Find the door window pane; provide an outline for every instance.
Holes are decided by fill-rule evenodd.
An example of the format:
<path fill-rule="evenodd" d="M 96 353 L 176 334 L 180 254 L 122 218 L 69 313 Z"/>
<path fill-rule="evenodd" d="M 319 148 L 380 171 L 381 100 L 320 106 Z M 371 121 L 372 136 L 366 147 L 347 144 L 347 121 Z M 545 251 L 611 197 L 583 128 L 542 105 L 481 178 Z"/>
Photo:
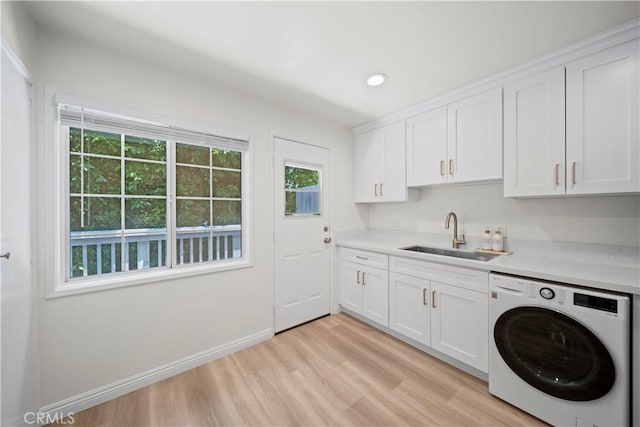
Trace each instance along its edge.
<path fill-rule="evenodd" d="M 284 183 L 285 185 L 285 216 L 318 216 L 322 214 L 321 209 L 321 170 L 308 167 L 303 167 L 291 165 L 285 165 Z"/>

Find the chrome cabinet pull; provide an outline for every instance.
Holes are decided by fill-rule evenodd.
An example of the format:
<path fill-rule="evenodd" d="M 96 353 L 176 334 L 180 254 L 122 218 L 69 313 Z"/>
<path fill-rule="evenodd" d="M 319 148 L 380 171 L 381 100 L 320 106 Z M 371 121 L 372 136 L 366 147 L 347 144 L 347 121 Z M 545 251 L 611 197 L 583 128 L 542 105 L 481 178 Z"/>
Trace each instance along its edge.
<path fill-rule="evenodd" d="M 383 183 L 380 183 L 380 196 L 383 196 Z"/>
<path fill-rule="evenodd" d="M 449 159 L 449 175 L 453 176 L 454 174 L 454 172 L 453 159 Z"/>
<path fill-rule="evenodd" d="M 374 184 L 374 194 L 377 198 L 378 194 L 378 184 Z"/>
<path fill-rule="evenodd" d="M 559 180 L 559 165 L 560 164 L 556 163 L 554 168 L 555 178 L 555 185 L 558 186 L 560 185 Z"/>
<path fill-rule="evenodd" d="M 363 286 L 366 285 L 365 280 L 365 273 L 363 270 L 362 275 L 362 284 Z"/>
<path fill-rule="evenodd" d="M 436 308 L 436 304 L 435 295 L 436 291 L 434 291 L 436 290 L 432 291 L 432 308 Z"/>
<path fill-rule="evenodd" d="M 365 257 L 357 255 L 356 254 L 356 258 L 363 260 L 368 260 L 368 257 Z"/>
<path fill-rule="evenodd" d="M 440 175 L 444 177 L 445 175 L 445 169 L 444 171 L 445 164 L 444 160 L 441 160 L 440 163 Z"/>
<path fill-rule="evenodd" d="M 5 253 L 0 255 L 0 258 L 6 258 L 8 261 L 10 258 L 11 252 L 7 252 Z"/>
<path fill-rule="evenodd" d="M 572 162 L 572 184 L 575 185 L 576 183 L 576 161 Z"/>
<path fill-rule="evenodd" d="M 360 273 L 362 272 L 358 271 L 357 272 L 357 284 L 358 284 L 362 283 L 360 281 Z"/>
<path fill-rule="evenodd" d="M 425 289 L 427 288 L 423 289 L 423 305 L 427 305 L 428 303 L 426 293 L 427 295 L 427 289 Z"/>

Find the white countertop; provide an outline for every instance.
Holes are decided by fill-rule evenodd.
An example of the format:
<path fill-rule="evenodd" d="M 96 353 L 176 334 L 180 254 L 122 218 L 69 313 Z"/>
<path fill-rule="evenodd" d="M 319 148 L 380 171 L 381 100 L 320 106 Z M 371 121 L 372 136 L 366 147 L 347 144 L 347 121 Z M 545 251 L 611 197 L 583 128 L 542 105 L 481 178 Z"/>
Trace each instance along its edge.
<path fill-rule="evenodd" d="M 530 241 L 506 239 L 507 249 L 514 251 L 512 255 L 500 256 L 486 262 L 424 253 L 405 251 L 400 248 L 418 245 L 445 248 L 451 248 L 452 234 L 431 234 L 384 230 L 364 230 L 338 233 L 336 240 L 337 245 L 392 255 L 487 271 L 491 271 L 578 285 L 604 290 L 640 295 L 640 248 L 585 244 L 579 243 Z M 480 238 L 468 237 L 464 251 L 470 251 L 479 246 Z"/>

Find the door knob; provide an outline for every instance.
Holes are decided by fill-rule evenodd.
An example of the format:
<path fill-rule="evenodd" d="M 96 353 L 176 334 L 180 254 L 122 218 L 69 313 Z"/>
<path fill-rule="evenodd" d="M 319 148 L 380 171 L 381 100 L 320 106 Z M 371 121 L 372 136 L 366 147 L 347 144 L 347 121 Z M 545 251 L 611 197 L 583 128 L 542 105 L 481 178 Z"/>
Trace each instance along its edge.
<path fill-rule="evenodd" d="M 324 239 L 324 243 L 331 243 L 332 239 L 329 237 L 325 237 Z"/>
<path fill-rule="evenodd" d="M 0 255 L 0 258 L 3 258 L 10 259 L 10 254 L 11 254 L 10 252 L 6 252 L 6 253 Z"/>

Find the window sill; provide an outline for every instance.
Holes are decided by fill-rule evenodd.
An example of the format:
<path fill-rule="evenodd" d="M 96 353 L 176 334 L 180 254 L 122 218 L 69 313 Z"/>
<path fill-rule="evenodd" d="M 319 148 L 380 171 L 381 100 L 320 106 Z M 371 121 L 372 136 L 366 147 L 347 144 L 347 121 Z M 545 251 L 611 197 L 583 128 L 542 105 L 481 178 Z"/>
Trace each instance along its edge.
<path fill-rule="evenodd" d="M 49 290 L 44 298 L 50 299 L 80 294 L 145 284 L 175 279 L 253 267 L 253 264 L 247 259 L 232 260 L 203 265 L 185 265 L 172 268 L 158 268 L 151 270 L 126 272 L 110 274 L 108 277 L 94 277 L 57 283 L 54 290 Z"/>

